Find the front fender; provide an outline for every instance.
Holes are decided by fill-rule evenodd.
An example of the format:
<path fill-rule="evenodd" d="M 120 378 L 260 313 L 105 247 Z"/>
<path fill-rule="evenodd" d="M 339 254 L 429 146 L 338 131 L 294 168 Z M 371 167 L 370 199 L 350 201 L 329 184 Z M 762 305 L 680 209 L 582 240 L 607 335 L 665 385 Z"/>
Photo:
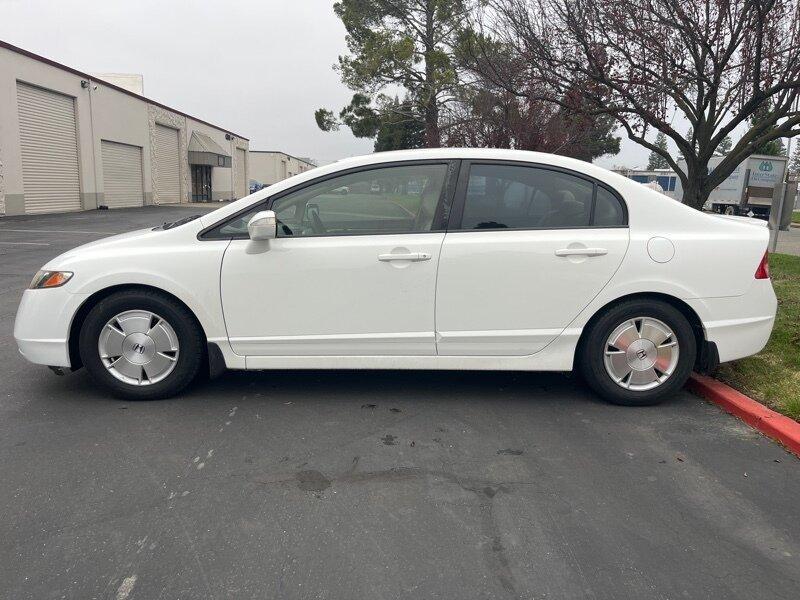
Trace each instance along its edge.
<path fill-rule="evenodd" d="M 73 278 L 64 289 L 70 293 L 89 301 L 96 294 L 117 286 L 146 286 L 161 290 L 177 298 L 191 310 L 200 323 L 209 342 L 215 342 L 224 348 L 228 343 L 219 290 L 222 259 L 229 241 L 225 240 L 202 242 L 177 239 L 163 244 L 146 243 L 135 247 L 130 244 L 109 245 L 92 248 L 64 257 L 53 267 L 74 272 Z"/>
<path fill-rule="evenodd" d="M 139 271 L 123 271 L 101 275 L 91 279 L 75 290 L 75 294 L 90 299 L 93 295 L 113 287 L 122 286 L 146 286 L 162 290 L 176 297 L 190 309 L 199 321 L 209 341 L 216 341 L 220 338 L 227 340 L 219 294 L 219 268 L 209 273 L 197 273 L 195 285 L 190 288 L 187 282 L 169 278 L 157 272 Z M 212 275 L 212 281 L 205 280 L 208 275 Z"/>

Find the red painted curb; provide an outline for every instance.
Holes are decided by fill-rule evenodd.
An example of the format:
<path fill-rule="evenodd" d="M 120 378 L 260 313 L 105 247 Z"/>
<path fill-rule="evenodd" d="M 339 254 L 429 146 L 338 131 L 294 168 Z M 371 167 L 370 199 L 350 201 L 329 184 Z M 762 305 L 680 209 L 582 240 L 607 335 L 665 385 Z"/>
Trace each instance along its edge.
<path fill-rule="evenodd" d="M 794 454 L 800 457 L 800 423 L 776 412 L 725 384 L 715 379 L 693 372 L 687 384 L 688 389 L 698 395 L 713 402 L 769 437 L 779 442 Z"/>

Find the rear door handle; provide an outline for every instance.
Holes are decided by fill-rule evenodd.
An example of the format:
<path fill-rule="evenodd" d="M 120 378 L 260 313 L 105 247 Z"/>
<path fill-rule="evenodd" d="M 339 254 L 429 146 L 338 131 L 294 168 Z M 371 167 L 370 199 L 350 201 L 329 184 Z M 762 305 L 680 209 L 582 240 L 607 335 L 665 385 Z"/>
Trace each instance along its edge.
<path fill-rule="evenodd" d="M 604 248 L 563 248 L 555 251 L 555 255 L 560 257 L 569 256 L 600 256 L 608 254 L 608 250 Z"/>
<path fill-rule="evenodd" d="M 387 253 L 378 255 L 378 260 L 383 262 L 394 261 L 409 261 L 413 262 L 426 261 L 431 259 L 431 254 L 427 253 L 415 252 L 417 253 Z"/>

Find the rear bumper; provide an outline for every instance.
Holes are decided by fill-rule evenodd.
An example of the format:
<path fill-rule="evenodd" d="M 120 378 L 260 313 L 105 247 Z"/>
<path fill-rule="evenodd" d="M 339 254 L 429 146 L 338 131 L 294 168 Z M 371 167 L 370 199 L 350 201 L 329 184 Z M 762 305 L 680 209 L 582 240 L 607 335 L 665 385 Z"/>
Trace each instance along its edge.
<path fill-rule="evenodd" d="M 83 294 L 72 294 L 62 288 L 38 290 L 25 290 L 17 312 L 14 329 L 14 336 L 20 352 L 29 362 L 50 366 L 70 367 L 69 346 L 69 333 L 73 317 L 80 306 L 89 295 Z"/>
<path fill-rule="evenodd" d="M 742 296 L 717 298 L 691 299 L 685 301 L 700 315 L 705 332 L 706 340 L 716 345 L 720 362 L 727 362 L 755 354 L 762 350 L 769 340 L 774 324 L 777 307 L 777 301 L 770 280 L 754 280 L 748 292 Z"/>

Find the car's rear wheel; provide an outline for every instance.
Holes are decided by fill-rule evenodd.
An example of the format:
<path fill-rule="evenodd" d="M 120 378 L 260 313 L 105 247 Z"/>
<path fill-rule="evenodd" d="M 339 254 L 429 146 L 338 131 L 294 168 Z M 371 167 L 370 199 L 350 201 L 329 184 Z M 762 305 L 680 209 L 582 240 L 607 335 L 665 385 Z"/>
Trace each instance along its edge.
<path fill-rule="evenodd" d="M 102 300 L 90 310 L 81 328 L 79 342 L 81 360 L 93 379 L 111 391 L 114 395 L 133 400 L 161 399 L 179 393 L 197 377 L 203 360 L 203 337 L 198 325 L 187 309 L 164 294 L 149 290 L 128 290 L 113 294 Z"/>
<path fill-rule="evenodd" d="M 578 358 L 580 370 L 588 384 L 600 395 L 613 403 L 632 406 L 652 405 L 660 402 L 681 388 L 685 383 L 695 362 L 696 342 L 691 325 L 682 313 L 670 304 L 656 300 L 634 299 L 609 308 L 594 324 L 583 342 Z"/>

